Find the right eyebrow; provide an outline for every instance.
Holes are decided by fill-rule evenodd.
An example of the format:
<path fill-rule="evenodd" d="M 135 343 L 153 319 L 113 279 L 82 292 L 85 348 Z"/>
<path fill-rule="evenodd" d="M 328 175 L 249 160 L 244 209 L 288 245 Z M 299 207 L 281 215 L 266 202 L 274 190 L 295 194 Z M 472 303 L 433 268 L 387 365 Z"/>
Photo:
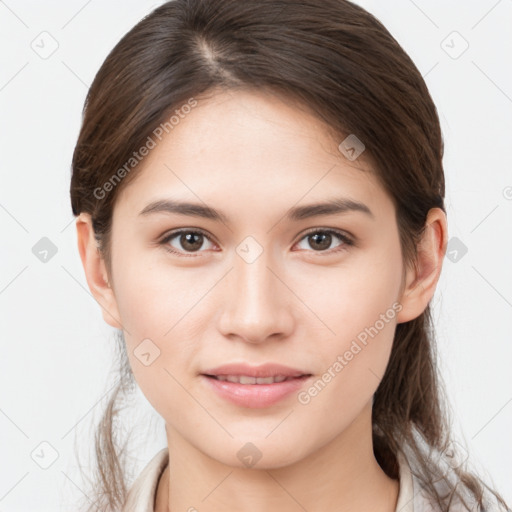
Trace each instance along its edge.
<path fill-rule="evenodd" d="M 317 216 L 340 214 L 355 211 L 364 213 L 375 219 L 375 217 L 369 207 L 363 203 L 346 198 L 335 198 L 328 201 L 290 208 L 285 215 L 285 219 L 292 221 L 298 221 Z M 198 217 L 216 221 L 220 221 L 226 224 L 229 222 L 229 218 L 224 212 L 200 203 L 184 202 L 168 199 L 160 199 L 150 203 L 138 214 L 143 216 L 155 213 L 167 213 Z"/>

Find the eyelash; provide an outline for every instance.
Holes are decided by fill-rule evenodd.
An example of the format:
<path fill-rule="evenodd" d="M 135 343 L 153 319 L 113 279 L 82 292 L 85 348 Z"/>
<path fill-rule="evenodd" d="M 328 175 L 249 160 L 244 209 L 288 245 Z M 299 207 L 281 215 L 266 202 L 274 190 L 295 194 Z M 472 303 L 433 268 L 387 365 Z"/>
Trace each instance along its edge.
<path fill-rule="evenodd" d="M 316 228 L 307 232 L 299 239 L 297 243 L 301 241 L 309 235 L 320 233 L 334 235 L 338 237 L 343 243 L 334 249 L 332 249 L 325 251 L 311 251 L 321 255 L 330 255 L 347 249 L 348 246 L 354 246 L 355 244 L 353 240 L 348 235 L 341 231 L 330 228 L 322 229 Z M 168 233 L 159 243 L 167 251 L 180 257 L 197 257 L 196 253 L 184 253 L 176 250 L 168 245 L 169 241 L 181 234 L 186 233 L 201 234 L 211 242 L 214 243 L 210 236 L 200 228 L 188 229 L 181 229 Z"/>

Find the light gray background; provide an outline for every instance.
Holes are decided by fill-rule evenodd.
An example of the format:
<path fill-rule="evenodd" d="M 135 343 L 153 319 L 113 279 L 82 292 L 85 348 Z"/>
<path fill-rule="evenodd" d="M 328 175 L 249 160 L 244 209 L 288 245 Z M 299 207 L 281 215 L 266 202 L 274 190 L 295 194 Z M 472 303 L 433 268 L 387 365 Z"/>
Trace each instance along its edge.
<path fill-rule="evenodd" d="M 0 304 L 2 332 L 0 366 L 0 512 L 69 510 L 84 488 L 74 459 L 74 444 L 85 458 L 92 448 L 91 428 L 105 404 L 105 394 L 115 382 L 115 373 L 110 373 L 114 330 L 103 322 L 99 307 L 89 293 L 76 246 L 76 235 L 69 199 L 70 164 L 87 89 L 108 52 L 128 29 L 158 4 L 149 0 L 69 1 L 0 0 L 0 116 L 2 130 L 0 140 L 0 223 L 1 229 Z M 439 111 L 444 136 L 449 232 L 469 249 L 465 255 L 458 249 L 456 261 L 447 260 L 434 302 L 442 372 L 446 380 L 458 442 L 466 444 L 476 468 L 512 502 L 512 242 L 512 158 L 510 153 L 512 130 L 512 0 L 451 1 L 401 0 L 390 2 L 359 0 L 360 4 L 379 18 L 408 52 L 424 76 Z M 139 391 L 136 405 L 125 421 L 136 426 L 132 469 L 134 477 L 159 448 L 166 446 L 162 422 Z M 31 251 L 42 237 L 49 237 L 58 252 L 44 264 Z M 55 452 L 59 457 L 46 470 L 39 466 L 51 463 Z M 52 55 L 43 54 L 59 44 Z"/>

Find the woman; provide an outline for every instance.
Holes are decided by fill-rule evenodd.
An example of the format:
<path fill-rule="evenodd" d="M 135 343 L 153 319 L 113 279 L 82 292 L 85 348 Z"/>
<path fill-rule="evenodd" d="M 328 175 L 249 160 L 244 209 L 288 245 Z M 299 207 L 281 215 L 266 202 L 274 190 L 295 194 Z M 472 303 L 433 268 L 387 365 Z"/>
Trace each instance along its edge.
<path fill-rule="evenodd" d="M 122 377 L 107 409 L 97 437 L 99 480 L 94 490 L 100 510 L 152 511 L 199 510 L 330 510 L 415 511 L 508 510 L 500 496 L 469 471 L 449 434 L 437 373 L 429 307 L 441 270 L 448 235 L 444 207 L 443 143 L 436 109 L 418 69 L 381 23 L 363 9 L 347 1 L 233 0 L 174 0 L 158 8 L 126 34 L 103 63 L 87 96 L 82 127 L 73 158 L 71 201 L 77 220 L 78 245 L 90 290 L 101 305 L 105 321 L 120 331 Z M 156 454 L 129 489 L 114 421 L 116 401 L 134 380 L 166 424 L 167 447 Z"/>

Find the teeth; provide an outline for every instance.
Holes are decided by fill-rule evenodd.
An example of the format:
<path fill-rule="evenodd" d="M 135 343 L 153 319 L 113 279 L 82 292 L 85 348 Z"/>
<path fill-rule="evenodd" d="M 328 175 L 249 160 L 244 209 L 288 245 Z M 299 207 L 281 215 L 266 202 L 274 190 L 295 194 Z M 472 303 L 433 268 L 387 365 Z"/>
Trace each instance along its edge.
<path fill-rule="evenodd" d="M 247 384 L 266 384 L 279 383 L 288 380 L 292 379 L 294 377 L 288 377 L 280 375 L 273 377 L 264 377 L 266 378 L 258 377 L 259 378 L 248 376 L 220 375 L 215 377 L 217 380 L 226 381 L 234 383 Z"/>

